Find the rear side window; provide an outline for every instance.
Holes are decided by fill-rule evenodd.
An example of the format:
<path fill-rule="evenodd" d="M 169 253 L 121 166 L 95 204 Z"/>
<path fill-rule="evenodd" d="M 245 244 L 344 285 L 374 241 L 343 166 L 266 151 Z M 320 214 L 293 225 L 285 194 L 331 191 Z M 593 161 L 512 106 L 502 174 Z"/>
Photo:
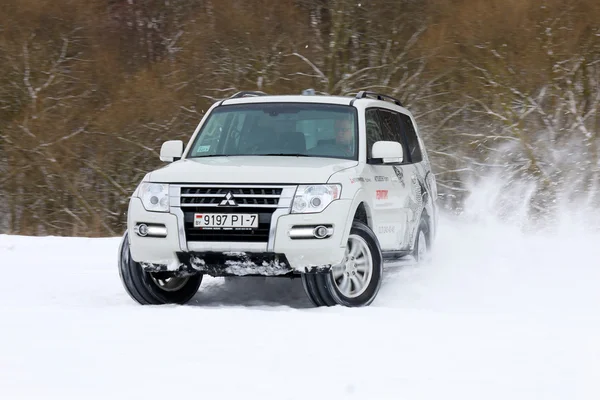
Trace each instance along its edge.
<path fill-rule="evenodd" d="M 368 157 L 371 157 L 371 147 L 376 140 L 395 141 L 401 143 L 404 149 L 404 157 L 403 164 L 417 163 L 422 161 L 423 157 L 414 126 L 409 116 L 395 111 L 384 109 L 371 109 L 366 112 L 367 118 L 367 143 L 369 147 Z M 369 121 L 377 121 L 378 124 L 373 123 L 373 127 L 371 132 Z"/>
<path fill-rule="evenodd" d="M 379 109 L 378 111 L 381 121 L 382 128 L 383 132 L 383 140 L 387 140 L 400 143 L 402 146 L 404 162 L 402 163 L 407 163 L 407 150 L 405 149 L 406 145 L 402 136 L 402 127 L 398 118 L 398 113 L 388 110 Z"/>
<path fill-rule="evenodd" d="M 393 141 L 403 143 L 402 132 L 401 128 L 400 123 L 397 116 L 398 114 L 392 111 L 381 109 L 378 110 L 382 122 L 383 136 L 383 140 L 389 141 Z"/>
<path fill-rule="evenodd" d="M 409 116 L 403 114 L 399 114 L 400 120 L 402 123 L 402 129 L 405 134 L 406 140 L 406 146 L 408 146 L 408 150 L 407 152 L 410 156 L 410 161 L 413 163 L 417 163 L 422 161 L 423 159 L 421 150 L 414 126 Z"/>

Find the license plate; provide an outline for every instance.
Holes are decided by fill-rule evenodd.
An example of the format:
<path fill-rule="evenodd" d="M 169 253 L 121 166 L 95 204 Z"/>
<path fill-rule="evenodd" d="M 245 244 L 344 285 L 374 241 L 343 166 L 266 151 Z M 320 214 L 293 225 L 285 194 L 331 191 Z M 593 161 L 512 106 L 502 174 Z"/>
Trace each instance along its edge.
<path fill-rule="evenodd" d="M 234 214 L 204 213 L 197 213 L 194 217 L 194 227 L 209 229 L 246 229 L 257 228 L 259 221 L 258 214 Z"/>

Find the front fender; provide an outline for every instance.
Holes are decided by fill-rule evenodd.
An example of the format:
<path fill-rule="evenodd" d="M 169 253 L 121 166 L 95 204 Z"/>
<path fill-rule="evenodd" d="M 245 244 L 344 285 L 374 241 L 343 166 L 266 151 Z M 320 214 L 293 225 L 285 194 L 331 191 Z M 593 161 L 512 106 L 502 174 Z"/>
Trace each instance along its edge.
<path fill-rule="evenodd" d="M 361 203 L 363 203 L 366 212 L 367 218 L 367 225 L 372 229 L 373 227 L 372 212 L 368 197 L 362 187 L 355 192 L 347 217 L 344 233 L 342 237 L 342 241 L 340 245 L 345 247 L 351 230 L 353 221 L 357 211 Z"/>

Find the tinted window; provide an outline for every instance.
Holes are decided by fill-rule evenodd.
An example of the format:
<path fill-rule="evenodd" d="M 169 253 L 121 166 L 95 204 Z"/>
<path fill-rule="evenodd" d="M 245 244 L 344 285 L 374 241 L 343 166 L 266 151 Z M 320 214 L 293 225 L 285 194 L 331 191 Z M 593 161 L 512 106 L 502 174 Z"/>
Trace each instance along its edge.
<path fill-rule="evenodd" d="M 410 164 L 409 151 L 410 149 L 405 135 L 406 129 L 401 120 L 401 114 L 394 111 L 383 109 L 377 109 L 377 115 L 378 115 L 381 127 L 381 134 L 378 140 L 393 141 L 400 143 L 403 146 L 404 156 L 403 164 Z"/>
<path fill-rule="evenodd" d="M 422 155 L 415 129 L 409 116 L 404 114 L 400 114 L 400 119 L 402 123 L 406 138 L 406 146 L 408 146 L 408 152 L 412 163 L 417 163 L 422 161 Z"/>
<path fill-rule="evenodd" d="M 286 155 L 301 154 L 309 156 L 357 159 L 357 133 L 356 110 L 352 107 L 340 105 L 296 103 L 275 104 L 261 103 L 218 107 L 211 114 L 201 129 L 191 149 L 189 157 L 249 155 Z"/>
<path fill-rule="evenodd" d="M 398 119 L 398 114 L 394 112 L 386 110 L 380 109 L 379 114 L 382 122 L 383 140 L 390 141 L 394 141 L 403 144 L 402 133 L 400 123 Z"/>
<path fill-rule="evenodd" d="M 376 109 L 371 109 L 366 111 L 365 116 L 366 123 L 367 145 L 367 158 L 371 158 L 373 144 L 377 141 L 384 140 L 382 130 L 379 121 Z"/>

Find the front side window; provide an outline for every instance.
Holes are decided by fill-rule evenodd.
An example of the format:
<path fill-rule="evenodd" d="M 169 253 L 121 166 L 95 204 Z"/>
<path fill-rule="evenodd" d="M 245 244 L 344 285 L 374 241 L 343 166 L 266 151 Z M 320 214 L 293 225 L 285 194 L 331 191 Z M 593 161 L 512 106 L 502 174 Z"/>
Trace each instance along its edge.
<path fill-rule="evenodd" d="M 383 132 L 382 131 L 376 109 L 368 109 L 365 114 L 366 126 L 367 148 L 367 157 L 368 159 L 372 157 L 372 148 L 375 142 L 379 141 L 384 140 Z"/>
<path fill-rule="evenodd" d="M 356 110 L 351 106 L 302 103 L 256 103 L 258 104 L 228 105 L 215 108 L 201 129 L 194 142 L 188 157 L 192 158 L 212 156 L 230 156 L 253 155 L 261 156 L 280 155 L 357 159 L 358 137 Z"/>

